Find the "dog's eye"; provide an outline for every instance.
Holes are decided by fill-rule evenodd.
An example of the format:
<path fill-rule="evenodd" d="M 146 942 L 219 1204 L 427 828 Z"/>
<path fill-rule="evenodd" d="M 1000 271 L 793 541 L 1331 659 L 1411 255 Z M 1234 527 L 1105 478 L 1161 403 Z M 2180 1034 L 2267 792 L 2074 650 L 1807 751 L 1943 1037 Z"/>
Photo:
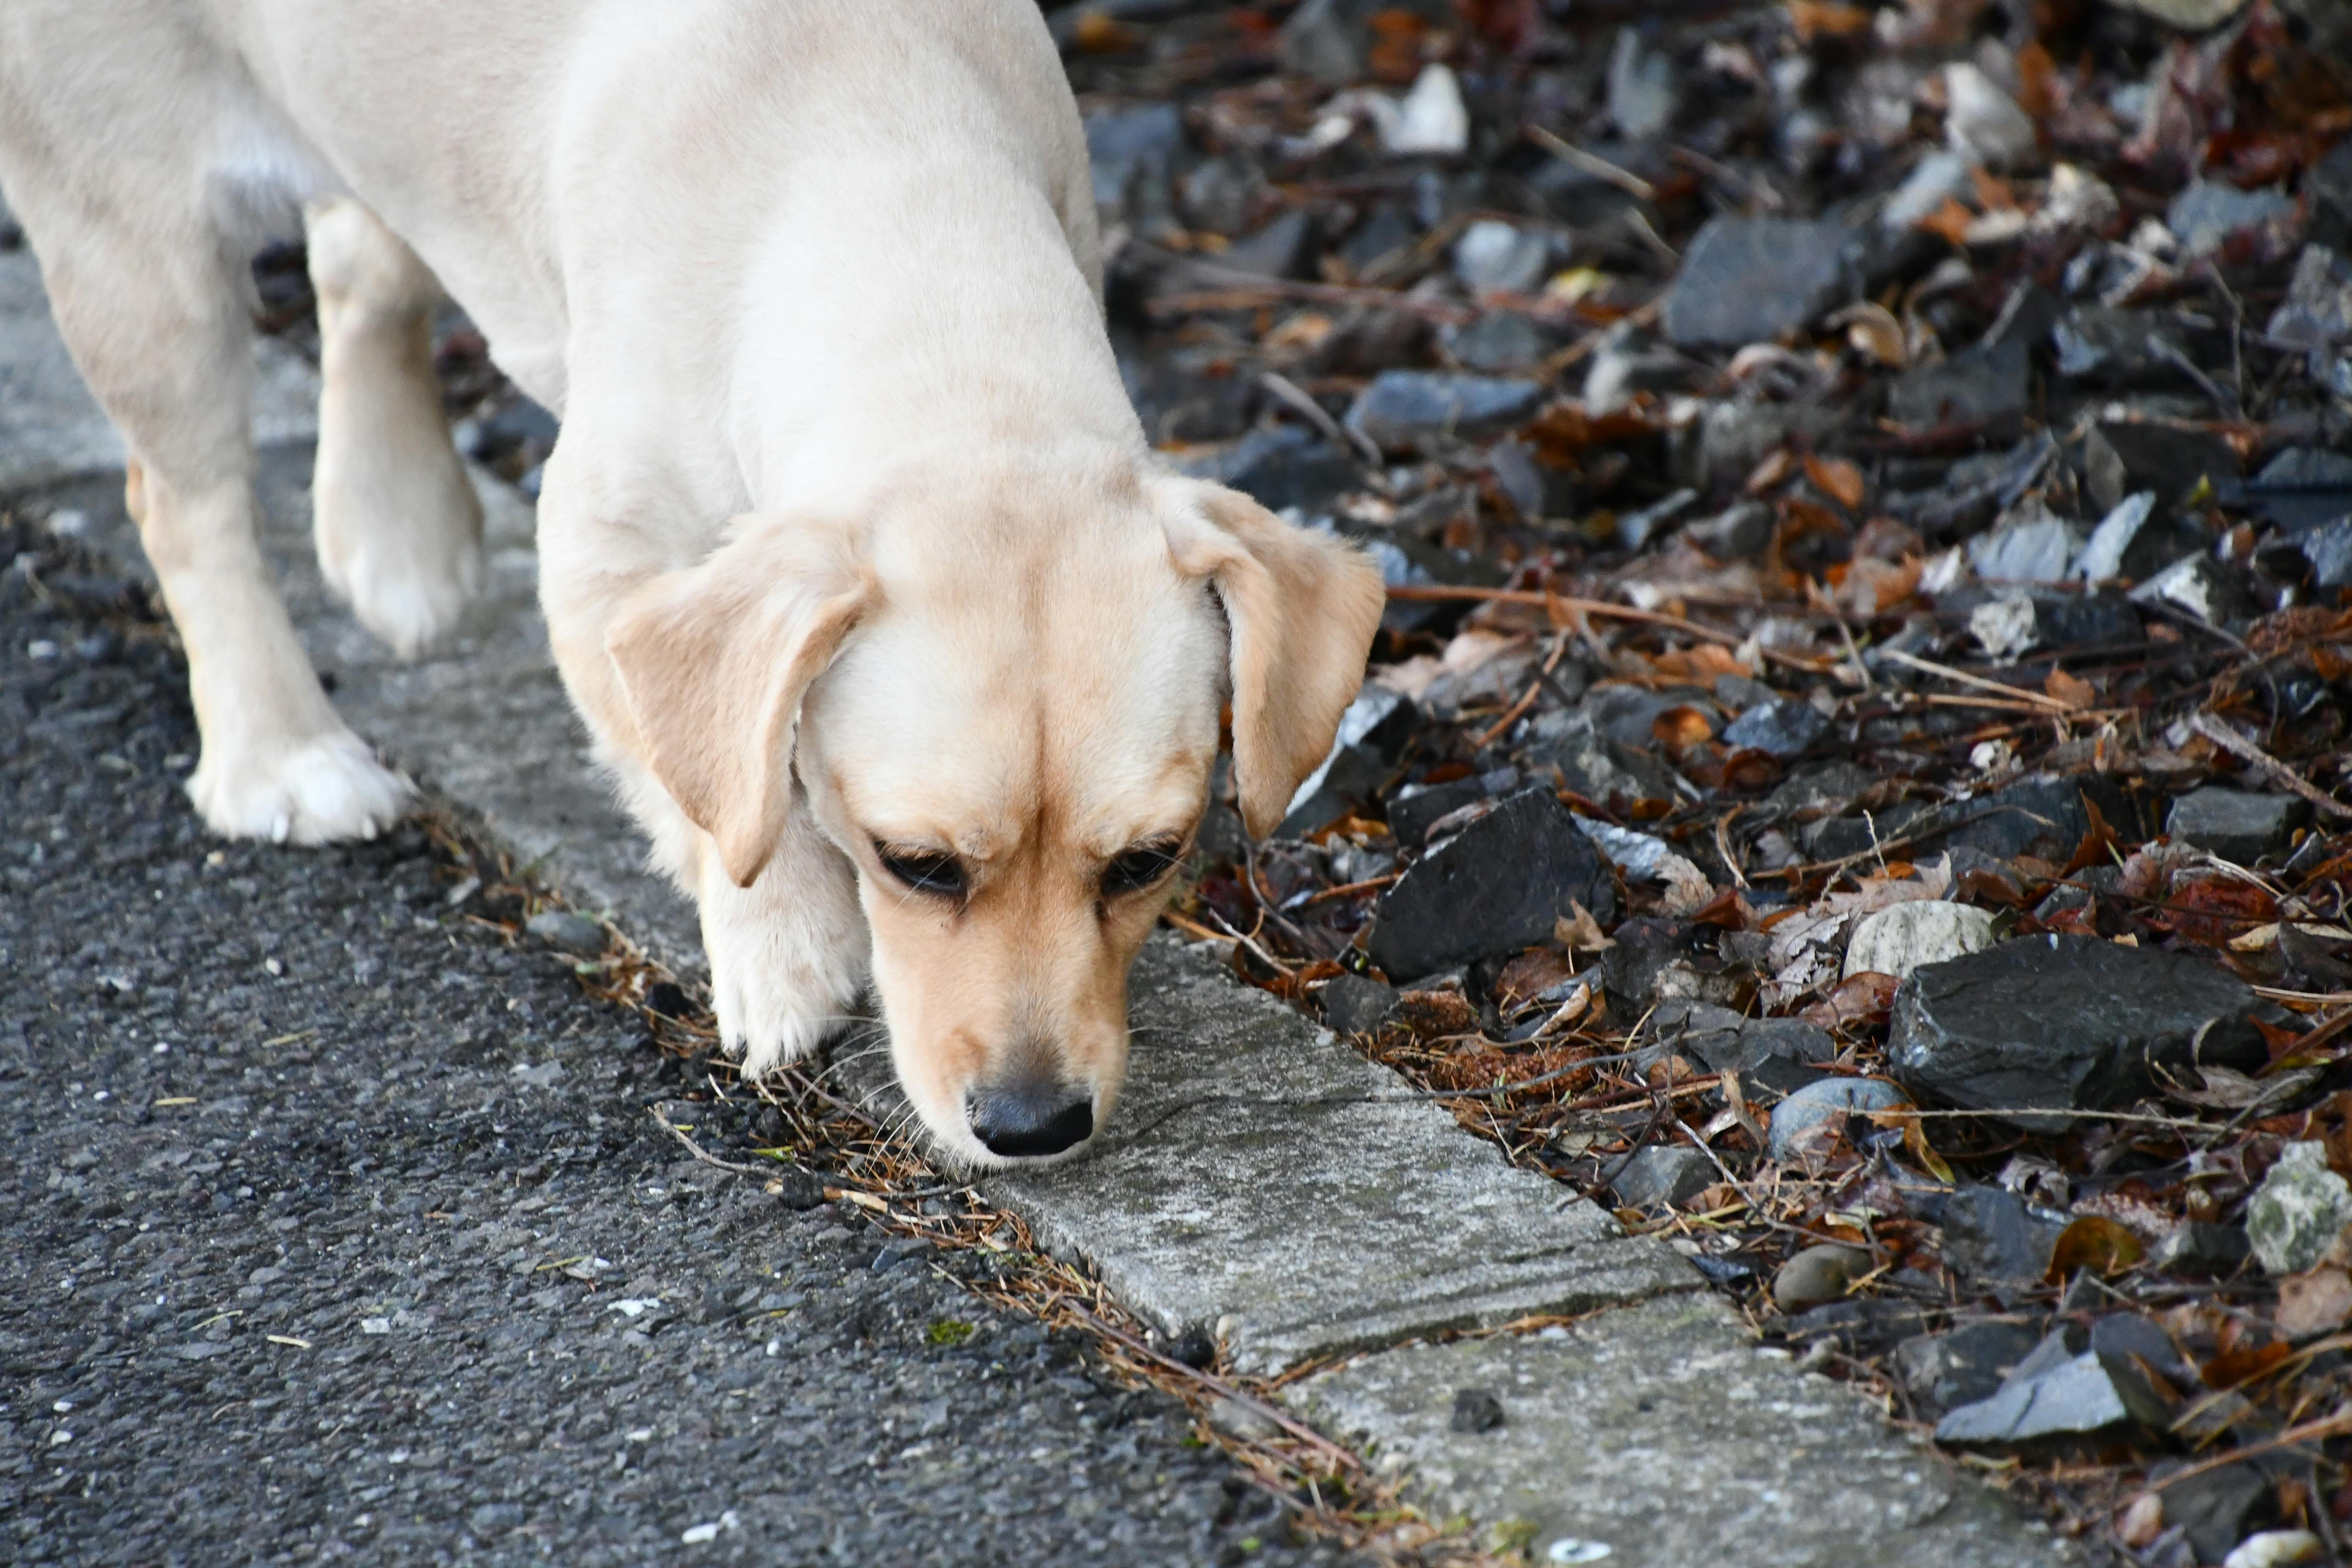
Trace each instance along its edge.
<path fill-rule="evenodd" d="M 1145 890 L 1163 879 L 1179 863 L 1176 846 L 1161 844 L 1149 844 L 1133 847 L 1114 858 L 1106 868 L 1100 883 L 1106 896 L 1116 897 Z"/>
<path fill-rule="evenodd" d="M 876 851 L 884 869 L 913 891 L 950 898 L 961 898 L 968 889 L 963 868 L 954 856 L 934 851 L 894 849 L 877 843 Z"/>

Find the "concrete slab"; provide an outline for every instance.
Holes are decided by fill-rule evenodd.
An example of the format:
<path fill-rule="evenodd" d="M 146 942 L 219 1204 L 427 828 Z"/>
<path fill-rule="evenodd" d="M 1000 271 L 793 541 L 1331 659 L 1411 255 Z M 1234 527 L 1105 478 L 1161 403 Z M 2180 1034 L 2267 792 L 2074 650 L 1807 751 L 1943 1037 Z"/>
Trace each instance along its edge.
<path fill-rule="evenodd" d="M 1624 1238 L 1612 1215 L 1557 1184 L 1518 1168 L 1335 1037 L 1164 934 L 1149 943 L 1132 978 L 1130 1008 L 1136 1037 L 1126 1095 L 1097 1151 L 1071 1164 L 987 1180 L 982 1190 L 1024 1217 L 1048 1249 L 1092 1263 L 1123 1303 L 1170 1332 L 1213 1331 L 1243 1371 L 1275 1373 L 1299 1362 L 1539 1313 L 1568 1313 L 1701 1286 L 1695 1269 L 1655 1240 Z M 877 1060 L 861 1064 L 860 1090 L 886 1113 L 900 1102 Z"/>
<path fill-rule="evenodd" d="M 1409 1490 L 1439 1517 L 1469 1516 L 1529 1550 L 1530 1561 L 1666 1568 L 1845 1568 L 1863 1563 L 1935 1563 L 1940 1568 L 2016 1568 L 2078 1560 L 2042 1526 L 1931 1452 L 1892 1434 L 1877 1408 L 1853 1392 L 1758 1345 L 1719 1298 L 1687 1294 L 1601 1314 L 1549 1338 L 1501 1336 L 1391 1351 L 1301 1381 L 1285 1397 L 1325 1432 L 1364 1444 L 1377 1466 L 1410 1477 Z M 1484 1433 L 1453 1431 L 1454 1402 L 1459 1390 L 1482 1390 L 1500 1401 L 1503 1424 Z"/>

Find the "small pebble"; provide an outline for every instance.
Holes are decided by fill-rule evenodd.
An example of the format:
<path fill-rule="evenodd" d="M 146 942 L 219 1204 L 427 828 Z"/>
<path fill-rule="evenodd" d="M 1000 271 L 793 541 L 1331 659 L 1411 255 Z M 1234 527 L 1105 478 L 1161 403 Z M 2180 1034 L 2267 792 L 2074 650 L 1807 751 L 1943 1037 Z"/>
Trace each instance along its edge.
<path fill-rule="evenodd" d="M 1775 1275 L 1772 1289 L 1774 1301 L 1785 1312 L 1795 1312 L 1843 1298 L 1849 1283 L 1871 1271 L 1871 1255 L 1863 1249 L 1836 1244 L 1823 1244 L 1806 1248 L 1789 1258 Z"/>

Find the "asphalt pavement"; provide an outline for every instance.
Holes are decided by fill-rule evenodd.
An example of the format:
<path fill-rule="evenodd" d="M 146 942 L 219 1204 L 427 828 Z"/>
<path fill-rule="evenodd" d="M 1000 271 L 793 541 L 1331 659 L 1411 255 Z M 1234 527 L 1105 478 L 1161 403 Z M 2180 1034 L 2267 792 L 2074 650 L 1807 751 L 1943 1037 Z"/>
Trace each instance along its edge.
<path fill-rule="evenodd" d="M 1324 1563 L 1337 1553 L 1291 1539 L 1280 1506 L 1192 1436 L 1181 1405 L 1118 1384 L 1076 1341 L 988 1306 L 958 1280 L 966 1259 L 871 1229 L 850 1205 L 805 1203 L 688 1159 L 645 1111 L 679 1071 L 629 1014 L 590 999 L 557 955 L 512 944 L 449 900 L 459 871 L 415 827 L 366 846 L 304 852 L 211 839 L 180 791 L 197 745 L 176 651 L 131 582 L 31 524 L 1 520 L 0 717 L 0 1555 L 23 1563 L 479 1562 L 971 1564 Z"/>

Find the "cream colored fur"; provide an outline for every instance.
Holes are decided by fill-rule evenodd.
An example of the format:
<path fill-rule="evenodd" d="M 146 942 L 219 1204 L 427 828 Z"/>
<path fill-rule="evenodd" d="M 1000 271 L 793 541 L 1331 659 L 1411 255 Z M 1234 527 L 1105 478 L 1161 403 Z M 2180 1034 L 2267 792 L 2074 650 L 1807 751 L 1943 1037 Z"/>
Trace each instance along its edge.
<path fill-rule="evenodd" d="M 62 331 L 132 453 L 131 503 L 185 644 L 205 745 L 190 793 L 215 829 L 307 843 L 372 834 L 403 809 L 407 791 L 337 719 L 303 657 L 257 549 L 251 476 L 247 258 L 260 237 L 306 221 L 325 352 L 316 494 L 320 564 L 367 626 L 405 652 L 447 633 L 479 582 L 479 515 L 438 413 L 425 332 L 441 285 L 487 333 L 500 367 L 563 421 L 540 502 L 542 602 L 565 682 L 660 861 L 698 901 L 722 1035 L 755 1074 L 810 1050 L 873 981 L 902 1083 L 944 1152 L 992 1163 L 967 1124 L 968 1098 L 1015 1079 L 1064 1084 L 1108 1117 L 1126 1060 L 1125 974 L 1166 889 L 1106 890 L 1105 865 L 1146 841 L 1180 847 L 1197 826 L 1228 691 L 1244 815 L 1263 832 L 1325 750 L 1357 681 L 1381 600 L 1377 575 L 1349 550 L 1282 523 L 1241 496 L 1155 470 L 1105 339 L 1087 152 L 1059 64 L 1030 0 L 14 0 L 0 11 L 0 181 L 41 258 Z M 965 887 L 955 900 L 908 889 L 877 858 L 883 849 L 953 856 Z"/>

